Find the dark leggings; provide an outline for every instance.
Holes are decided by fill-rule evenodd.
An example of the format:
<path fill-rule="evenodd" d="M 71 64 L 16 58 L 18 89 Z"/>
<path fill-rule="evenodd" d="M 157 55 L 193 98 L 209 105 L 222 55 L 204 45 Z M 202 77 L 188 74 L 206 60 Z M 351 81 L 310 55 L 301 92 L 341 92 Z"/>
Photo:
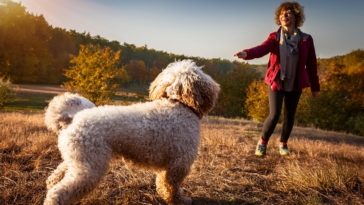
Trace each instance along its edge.
<path fill-rule="evenodd" d="M 272 91 L 269 86 L 269 104 L 270 112 L 268 118 L 264 121 L 262 139 L 268 141 L 278 123 L 282 108 L 283 101 L 284 103 L 284 119 L 282 127 L 281 137 L 280 142 L 287 142 L 292 130 L 294 124 L 294 120 L 297 106 L 302 92 L 297 91 L 293 91 L 289 92 L 280 90 L 281 91 Z"/>

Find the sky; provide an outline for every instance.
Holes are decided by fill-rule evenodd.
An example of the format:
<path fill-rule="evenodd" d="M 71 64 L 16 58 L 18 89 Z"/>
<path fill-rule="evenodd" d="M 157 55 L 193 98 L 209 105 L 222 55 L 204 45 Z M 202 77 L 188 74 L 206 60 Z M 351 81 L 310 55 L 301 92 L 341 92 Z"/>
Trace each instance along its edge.
<path fill-rule="evenodd" d="M 175 54 L 212 59 L 216 58 L 246 62 L 250 64 L 266 64 L 268 60 L 268 55 L 261 58 L 248 61 L 237 59 L 233 54 L 244 49 L 254 47 L 265 41 L 270 33 L 275 31 L 279 28 L 274 21 L 274 13 L 276 9 L 283 1 L 275 0 L 12 0 L 20 3 L 26 7 L 28 12 L 37 15 L 43 15 L 48 23 L 54 27 L 58 27 L 79 32 L 89 32 L 92 37 L 98 35 L 110 41 L 116 40 L 121 43 L 133 44 L 137 47 L 147 45 L 148 48 Z M 364 49 L 364 0 L 303 0 L 298 2 L 305 7 L 306 21 L 300 30 L 313 36 L 317 58 L 328 58 L 339 55 L 344 55 L 354 50 Z"/>

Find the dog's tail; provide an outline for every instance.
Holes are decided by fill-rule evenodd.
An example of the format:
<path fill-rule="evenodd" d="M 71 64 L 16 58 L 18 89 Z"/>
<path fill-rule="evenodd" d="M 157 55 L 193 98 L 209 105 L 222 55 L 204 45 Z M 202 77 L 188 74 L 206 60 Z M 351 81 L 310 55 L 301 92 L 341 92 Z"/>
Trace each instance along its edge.
<path fill-rule="evenodd" d="M 62 130 L 66 128 L 72 121 L 75 114 L 82 110 L 90 108 L 96 107 L 94 103 L 83 97 L 77 94 L 74 94 L 67 92 L 53 98 L 46 109 L 45 116 L 45 123 L 48 129 L 58 134 Z"/>

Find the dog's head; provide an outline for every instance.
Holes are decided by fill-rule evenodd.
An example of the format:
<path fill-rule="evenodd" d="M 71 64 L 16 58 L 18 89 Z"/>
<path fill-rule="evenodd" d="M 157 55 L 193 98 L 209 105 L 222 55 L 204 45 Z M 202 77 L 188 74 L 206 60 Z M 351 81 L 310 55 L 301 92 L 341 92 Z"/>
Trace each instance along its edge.
<path fill-rule="evenodd" d="M 165 98 L 177 100 L 196 111 L 196 112 L 205 114 L 212 110 L 217 99 L 220 88 L 218 84 L 208 75 L 201 70 L 202 67 L 197 66 L 195 62 L 191 60 L 183 60 L 171 63 L 164 69 L 150 85 L 149 94 L 149 99 L 154 100 L 159 99 L 164 97 Z"/>

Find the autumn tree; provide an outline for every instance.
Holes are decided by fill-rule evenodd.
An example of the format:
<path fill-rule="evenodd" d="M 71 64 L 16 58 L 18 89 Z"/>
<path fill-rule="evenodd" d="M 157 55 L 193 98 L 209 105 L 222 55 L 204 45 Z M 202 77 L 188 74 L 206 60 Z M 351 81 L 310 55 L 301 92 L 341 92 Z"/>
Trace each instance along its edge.
<path fill-rule="evenodd" d="M 145 83 L 147 79 L 147 76 L 148 72 L 145 65 L 144 61 L 140 60 L 133 60 L 126 65 L 126 70 L 128 74 L 131 78 L 132 79 L 132 83 L 141 85 Z"/>
<path fill-rule="evenodd" d="M 256 121 L 263 122 L 266 117 L 268 117 L 269 113 L 268 89 L 268 87 L 263 80 L 259 79 L 252 82 L 247 89 L 246 94 L 247 92 L 247 97 L 245 103 L 246 110 L 247 112 L 247 116 L 251 118 Z"/>
<path fill-rule="evenodd" d="M 347 64 L 339 63 L 334 61 L 331 62 L 322 75 L 321 90 L 320 96 L 315 104 L 310 106 L 313 111 L 311 119 L 313 119 L 316 126 L 321 128 L 339 131 L 344 131 L 364 135 L 364 125 L 361 120 L 364 119 L 364 83 L 363 79 L 364 73 L 364 64 L 360 63 L 358 64 L 353 61 L 346 61 Z M 362 61 L 359 57 L 359 62 Z"/>
<path fill-rule="evenodd" d="M 255 80 L 260 78 L 260 74 L 254 69 L 250 68 L 248 64 L 239 63 L 235 63 L 233 69 L 228 72 L 224 75 L 218 79 L 221 89 L 219 96 L 218 102 L 214 110 L 214 114 L 222 115 L 228 117 L 247 117 L 247 109 L 245 105 L 245 102 L 248 96 L 247 89 L 251 83 Z"/>
<path fill-rule="evenodd" d="M 324 129 L 339 131 L 345 131 L 356 134 L 364 135 L 364 82 L 363 78 L 364 74 L 364 51 L 360 50 L 356 50 L 344 56 L 337 56 L 326 60 L 319 59 L 320 67 L 320 76 L 321 91 L 318 99 L 314 100 L 311 99 L 311 92 L 307 88 L 303 93 L 300 100 L 297 111 L 296 116 L 297 123 L 301 125 L 312 125 Z"/>
<path fill-rule="evenodd" d="M 119 61 L 120 51 L 114 52 L 108 47 L 100 48 L 102 47 L 89 44 L 86 46 L 82 44 L 78 56 L 71 55 L 70 68 L 65 71 L 65 76 L 71 80 L 63 84 L 70 89 L 80 93 L 86 97 L 97 105 L 105 104 L 111 102 L 118 86 L 122 83 L 129 80 L 129 78 L 124 68 L 119 66 Z"/>
<path fill-rule="evenodd" d="M 151 82 L 160 74 L 162 70 L 161 70 L 156 67 L 152 67 L 149 72 L 149 81 Z"/>

